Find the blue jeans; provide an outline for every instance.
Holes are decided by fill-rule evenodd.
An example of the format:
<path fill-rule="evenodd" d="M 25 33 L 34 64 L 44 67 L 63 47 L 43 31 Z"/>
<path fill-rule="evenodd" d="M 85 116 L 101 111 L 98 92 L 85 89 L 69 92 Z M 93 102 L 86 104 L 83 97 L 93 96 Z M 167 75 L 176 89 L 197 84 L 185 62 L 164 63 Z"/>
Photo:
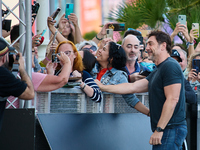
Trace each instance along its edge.
<path fill-rule="evenodd" d="M 161 142 L 163 144 L 159 145 L 153 145 L 152 149 L 155 150 L 182 150 L 182 145 L 187 135 L 187 126 L 185 125 L 177 125 L 179 126 L 175 126 L 171 129 L 165 129 L 163 135 Z"/>

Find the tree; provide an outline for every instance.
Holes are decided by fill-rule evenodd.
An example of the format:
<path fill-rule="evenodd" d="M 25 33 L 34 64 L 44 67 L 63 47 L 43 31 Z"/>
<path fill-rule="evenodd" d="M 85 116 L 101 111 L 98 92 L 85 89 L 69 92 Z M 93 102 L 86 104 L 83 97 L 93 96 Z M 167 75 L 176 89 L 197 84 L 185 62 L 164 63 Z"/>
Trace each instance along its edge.
<path fill-rule="evenodd" d="M 200 20 L 200 14 L 198 8 L 200 8 L 200 0 L 135 0 L 133 1 L 128 3 L 124 2 L 119 5 L 117 10 L 113 10 L 110 12 L 110 16 L 112 16 L 108 19 L 119 21 L 117 22 L 125 22 L 126 24 L 126 28 L 133 28 L 137 29 L 145 24 L 146 26 L 147 24 L 150 29 L 157 29 L 163 25 L 166 16 L 167 22 L 172 29 L 174 29 L 178 20 L 178 15 L 183 14 L 181 15 L 186 15 L 187 19 L 187 24 L 189 32 L 190 31 L 192 27 L 192 23 L 198 23 Z M 196 42 L 197 44 L 200 40 L 198 38 Z M 182 37 L 180 37 L 183 41 L 184 42 L 185 42 Z"/>

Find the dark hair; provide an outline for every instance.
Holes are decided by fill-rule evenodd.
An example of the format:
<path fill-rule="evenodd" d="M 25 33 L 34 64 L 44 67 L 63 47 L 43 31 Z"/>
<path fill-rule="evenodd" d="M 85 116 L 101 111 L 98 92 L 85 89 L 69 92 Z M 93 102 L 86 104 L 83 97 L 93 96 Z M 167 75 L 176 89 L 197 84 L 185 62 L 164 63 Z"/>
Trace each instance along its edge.
<path fill-rule="evenodd" d="M 125 31 L 124 35 L 123 39 L 124 38 L 128 35 L 130 34 L 133 35 L 138 36 L 142 36 L 141 33 L 135 30 L 129 30 Z"/>
<path fill-rule="evenodd" d="M 90 73 L 92 69 L 93 69 L 96 62 L 96 59 L 94 55 L 87 50 L 86 50 L 82 49 L 84 50 L 80 50 L 84 52 L 82 62 L 83 60 L 83 64 L 85 69 L 84 70 Z"/>
<path fill-rule="evenodd" d="M 162 31 L 157 30 L 153 31 L 148 35 L 148 38 L 152 37 L 150 36 L 155 36 L 156 39 L 159 44 L 161 44 L 165 42 L 166 44 L 166 48 L 168 53 L 171 55 L 171 41 L 170 36 L 166 33 Z"/>
<path fill-rule="evenodd" d="M 19 37 L 19 24 L 15 25 L 14 25 L 11 30 L 10 34 L 10 38 L 11 42 L 15 40 Z"/>
<path fill-rule="evenodd" d="M 138 39 L 140 42 L 140 44 L 144 44 L 142 34 L 138 31 L 136 30 L 130 30 L 132 29 L 125 31 L 124 35 L 123 39 L 124 38 L 128 35 L 135 35 Z M 144 45 L 144 46 L 145 46 L 146 45 Z"/>
<path fill-rule="evenodd" d="M 70 26 L 70 34 L 69 34 L 67 39 L 72 42 L 74 43 L 75 41 L 74 42 L 74 37 L 72 33 L 72 28 Z M 59 28 L 59 23 L 54 27 Z"/>
<path fill-rule="evenodd" d="M 115 68 L 119 70 L 123 70 L 124 72 L 124 66 L 125 68 L 127 57 L 126 59 L 126 54 L 124 50 L 121 45 L 117 44 L 113 42 L 110 42 L 109 45 L 109 54 L 108 63 L 109 61 L 108 65 L 111 64 L 113 68 Z"/>

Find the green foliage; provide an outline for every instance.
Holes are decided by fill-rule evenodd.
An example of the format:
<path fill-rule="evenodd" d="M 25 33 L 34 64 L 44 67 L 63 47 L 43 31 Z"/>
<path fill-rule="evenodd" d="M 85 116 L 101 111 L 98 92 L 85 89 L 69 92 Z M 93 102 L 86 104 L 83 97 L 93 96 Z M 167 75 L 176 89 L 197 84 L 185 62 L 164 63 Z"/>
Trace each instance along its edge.
<path fill-rule="evenodd" d="M 156 26 L 157 21 L 162 21 L 164 20 L 162 15 L 164 12 L 166 7 L 166 3 L 161 1 L 166 1 L 164 0 L 137 0 L 135 4 L 135 2 L 130 3 L 126 3 L 120 4 L 117 10 L 116 11 L 112 10 L 110 13 L 110 16 L 112 16 L 108 19 L 112 19 L 115 20 L 119 22 L 125 22 L 126 24 L 126 28 L 137 28 L 142 25 L 145 24 L 146 24 L 153 28 Z M 156 10 L 155 8 L 156 5 Z"/>
<path fill-rule="evenodd" d="M 97 34 L 97 32 L 96 31 L 93 31 L 89 32 L 85 34 L 84 34 L 83 38 L 86 40 L 92 40 Z"/>
<path fill-rule="evenodd" d="M 134 28 L 136 29 L 140 27 L 145 24 L 154 29 L 158 28 L 160 24 L 161 24 L 165 21 L 164 20 L 163 15 L 164 17 L 165 15 L 169 22 L 170 28 L 174 29 L 178 20 L 178 15 L 183 14 L 181 15 L 186 15 L 187 19 L 188 32 L 189 31 L 190 31 L 192 27 L 192 23 L 196 23 L 200 22 L 200 15 L 199 11 L 200 5 L 200 0 L 136 0 L 135 2 L 129 3 L 124 2 L 119 5 L 117 10 L 113 10 L 111 11 L 109 16 L 112 16 L 109 19 L 115 20 L 119 22 L 125 22 L 126 24 L 126 28 Z M 199 42 L 199 39 L 196 39 L 197 43 Z"/>

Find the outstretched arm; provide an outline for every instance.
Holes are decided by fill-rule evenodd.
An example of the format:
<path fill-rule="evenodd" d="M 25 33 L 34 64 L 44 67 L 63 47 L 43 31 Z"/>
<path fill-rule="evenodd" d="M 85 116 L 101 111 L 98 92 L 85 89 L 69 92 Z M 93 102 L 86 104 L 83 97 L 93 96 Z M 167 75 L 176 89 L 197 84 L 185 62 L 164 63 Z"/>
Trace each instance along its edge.
<path fill-rule="evenodd" d="M 122 94 L 127 94 L 138 93 L 147 92 L 148 90 L 148 80 L 146 79 L 142 79 L 140 80 L 139 80 L 133 83 L 124 83 L 116 85 L 103 85 L 99 80 L 95 80 L 95 81 L 102 91 L 109 92 L 109 93 Z"/>
<path fill-rule="evenodd" d="M 74 37 L 75 41 L 75 45 L 77 43 L 83 42 L 81 41 L 84 41 L 83 37 L 82 37 L 80 29 L 78 23 L 78 19 L 76 15 L 77 14 L 71 13 L 68 17 L 70 22 L 71 20 L 74 25 L 75 29 L 75 39 Z"/>
<path fill-rule="evenodd" d="M 70 74 L 70 73 L 72 69 L 71 63 L 69 58 L 65 53 L 61 52 L 59 57 L 59 55 L 57 55 L 58 58 L 61 62 L 63 66 L 61 73 L 57 76 L 53 75 L 47 75 L 43 81 L 42 81 L 37 90 L 38 91 L 43 92 L 47 92 L 55 90 L 64 86 L 68 81 Z"/>
<path fill-rule="evenodd" d="M 53 35 L 54 35 L 57 29 L 56 29 L 54 25 L 56 22 L 56 20 L 52 20 L 54 19 L 52 17 L 48 17 L 47 20 L 47 24 L 49 28 Z M 69 40 L 64 37 L 63 36 L 60 32 L 57 32 L 57 34 L 56 38 L 58 42 L 59 43 L 63 41 L 67 41 Z M 64 18 L 64 19 L 68 20 L 65 18 Z"/>
<path fill-rule="evenodd" d="M 103 39 L 106 34 L 106 29 L 108 29 L 108 24 L 111 24 L 109 23 L 108 23 L 104 25 L 101 30 L 92 40 L 98 45 L 98 44 L 100 41 L 100 39 Z M 97 38 L 98 38 L 98 39 L 97 40 Z"/>

